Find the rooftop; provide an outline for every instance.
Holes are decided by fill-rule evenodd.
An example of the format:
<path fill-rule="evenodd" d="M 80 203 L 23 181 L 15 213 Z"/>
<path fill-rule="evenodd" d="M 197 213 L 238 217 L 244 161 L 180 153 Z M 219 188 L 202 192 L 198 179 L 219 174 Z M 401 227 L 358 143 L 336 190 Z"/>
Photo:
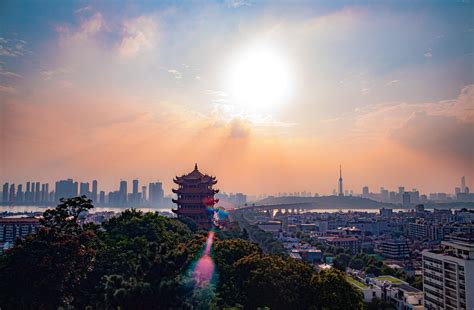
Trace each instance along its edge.
<path fill-rule="evenodd" d="M 363 283 L 362 282 L 355 279 L 350 276 L 346 276 L 346 280 L 353 285 L 360 289 L 366 289 L 369 287 Z"/>
<path fill-rule="evenodd" d="M 406 284 L 405 282 L 399 279 L 392 276 L 388 276 L 388 275 L 386 276 L 381 276 L 374 278 L 374 280 L 381 281 L 387 281 L 391 283 L 392 284 Z"/>

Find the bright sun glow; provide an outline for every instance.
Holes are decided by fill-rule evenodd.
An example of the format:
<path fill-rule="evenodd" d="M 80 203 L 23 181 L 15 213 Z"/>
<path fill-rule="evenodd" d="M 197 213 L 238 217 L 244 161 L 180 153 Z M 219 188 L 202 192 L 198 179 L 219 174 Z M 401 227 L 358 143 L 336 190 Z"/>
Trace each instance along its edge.
<path fill-rule="evenodd" d="M 243 51 L 233 61 L 228 74 L 228 88 L 229 94 L 233 102 L 238 106 L 248 111 L 253 111 L 266 112 L 287 101 L 291 95 L 292 85 L 291 73 L 287 59 L 278 53 L 278 49 L 273 49 L 269 47 L 254 47 Z"/>

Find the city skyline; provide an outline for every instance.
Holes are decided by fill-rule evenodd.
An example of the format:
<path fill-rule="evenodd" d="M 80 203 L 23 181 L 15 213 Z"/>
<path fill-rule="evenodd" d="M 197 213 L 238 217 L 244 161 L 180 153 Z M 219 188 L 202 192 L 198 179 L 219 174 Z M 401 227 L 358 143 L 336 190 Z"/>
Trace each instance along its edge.
<path fill-rule="evenodd" d="M 49 183 L 45 183 L 38 181 L 29 181 L 17 183 L 9 182 L 4 182 L 2 190 L 2 201 L 9 201 L 4 197 L 9 197 L 12 191 L 11 187 L 12 185 L 14 194 L 19 191 L 35 193 L 55 193 L 54 200 L 50 199 L 49 201 L 58 201 L 60 197 L 55 194 L 58 184 L 66 182 L 74 184 L 76 195 L 85 195 L 97 202 L 99 201 L 99 195 L 103 192 L 108 196 L 122 192 L 122 195 L 134 194 L 135 195 L 139 194 L 146 199 L 156 194 L 155 189 L 158 186 L 162 192 L 159 196 L 168 198 L 173 196 L 172 188 L 167 189 L 163 187 L 163 181 L 158 181 L 146 182 L 140 183 L 140 178 L 133 178 L 130 182 L 134 188 L 128 188 L 129 180 L 120 179 L 118 186 L 110 188 L 98 187 L 98 179 L 90 180 L 79 180 L 72 178 L 65 178 L 51 183 L 57 185 L 49 191 Z M 389 194 L 395 193 L 402 194 L 405 192 L 412 192 L 422 196 L 428 197 L 433 194 L 445 194 L 449 197 L 455 197 L 459 194 L 472 194 L 464 176 L 461 177 L 458 184 L 453 186 L 452 191 L 436 192 L 421 192 L 415 187 L 407 187 L 400 185 L 396 188 L 386 188 L 382 186 L 372 188 L 366 185 L 359 190 L 347 189 L 343 190 L 342 183 L 342 169 L 340 166 L 338 184 L 338 189 L 333 188 L 332 193 L 322 193 L 317 191 L 302 189 L 295 191 L 284 191 L 276 193 L 249 193 L 254 198 L 273 196 L 279 197 L 292 196 L 298 196 L 305 197 L 335 195 L 340 196 L 359 196 L 376 200 L 385 201 L 395 201 L 395 199 L 388 199 Z M 222 194 L 242 194 L 242 191 L 228 191 L 222 191 Z M 121 200 L 127 200 L 132 201 L 137 198 L 130 197 Z M 418 197 L 417 202 L 423 202 Z M 146 184 L 140 186 L 140 189 L 138 184 Z M 25 190 L 23 191 L 23 185 L 25 185 Z"/>
<path fill-rule="evenodd" d="M 53 2 L 6 2 L 0 4 L 3 15 L 0 21 L 0 181 L 20 182 L 33 175 L 49 182 L 70 177 L 88 181 L 99 175 L 103 185 L 111 189 L 119 178 L 131 179 L 137 176 L 148 182 L 160 175 L 168 189 L 175 174 L 198 161 L 205 170 L 220 176 L 222 188 L 235 188 L 248 193 L 272 193 L 313 188 L 322 193 L 329 193 L 335 188 L 334 173 L 340 163 L 344 168 L 344 182 L 354 190 L 365 186 L 395 188 L 401 184 L 427 192 L 449 191 L 461 175 L 473 181 L 473 99 L 474 93 L 472 4 L 461 2 L 420 2 L 412 3 L 386 2 L 349 4 L 345 1 L 285 3 L 243 1 L 154 3 L 70 2 L 58 6 Z"/>

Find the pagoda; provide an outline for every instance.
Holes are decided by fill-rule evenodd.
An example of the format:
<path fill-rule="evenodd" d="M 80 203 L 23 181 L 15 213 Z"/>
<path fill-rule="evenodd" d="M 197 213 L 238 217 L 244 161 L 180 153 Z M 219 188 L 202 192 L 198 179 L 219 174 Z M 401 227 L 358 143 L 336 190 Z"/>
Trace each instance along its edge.
<path fill-rule="evenodd" d="M 182 218 L 186 217 L 191 219 L 198 224 L 200 228 L 208 229 L 212 227 L 214 213 L 212 208 L 214 204 L 218 202 L 213 196 L 220 191 L 211 187 L 217 183 L 216 178 L 200 172 L 196 163 L 193 172 L 191 172 L 180 177 L 175 177 L 174 182 L 178 185 L 178 189 L 171 189 L 177 195 L 177 199 L 173 199 L 172 201 L 177 204 L 177 209 L 172 211 L 177 214 L 178 218 Z"/>

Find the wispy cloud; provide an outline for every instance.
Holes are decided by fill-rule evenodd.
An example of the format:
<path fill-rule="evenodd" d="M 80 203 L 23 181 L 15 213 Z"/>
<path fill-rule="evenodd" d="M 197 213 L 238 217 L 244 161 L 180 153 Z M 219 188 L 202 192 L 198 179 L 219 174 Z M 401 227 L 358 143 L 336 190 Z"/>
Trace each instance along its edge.
<path fill-rule="evenodd" d="M 137 18 L 125 21 L 123 25 L 122 36 L 121 42 L 118 48 L 120 55 L 127 57 L 133 56 L 142 51 L 154 47 L 158 42 L 158 32 L 156 19 L 150 16 L 141 16 Z"/>
<path fill-rule="evenodd" d="M 393 80 L 392 80 L 386 83 L 385 86 L 390 86 L 399 82 L 399 80 L 395 79 Z"/>
<path fill-rule="evenodd" d="M 29 54 L 33 54 L 31 53 L 33 52 L 26 48 L 27 43 L 26 41 L 14 38 L 13 39 L 0 37 L 0 56 L 12 57 L 16 57 L 23 56 Z"/>
<path fill-rule="evenodd" d="M 86 14 L 85 15 L 86 11 L 79 12 L 80 18 L 79 26 L 75 28 L 67 25 L 60 25 L 55 28 L 56 32 L 60 34 L 62 44 L 75 43 L 80 43 L 94 36 L 104 29 L 105 23 L 103 16 L 100 12 L 87 12 L 92 14 Z"/>
<path fill-rule="evenodd" d="M 226 5 L 230 8 L 238 8 L 246 6 L 251 6 L 252 4 L 252 2 L 248 0 L 226 0 Z"/>
<path fill-rule="evenodd" d="M 3 93 L 12 94 L 16 93 L 16 89 L 14 87 L 10 86 L 0 85 L 0 93 Z"/>
<path fill-rule="evenodd" d="M 182 77 L 182 73 L 179 71 L 175 69 L 168 69 L 167 72 L 172 74 L 173 75 L 175 79 L 181 79 Z"/>
<path fill-rule="evenodd" d="M 51 79 L 59 76 L 63 77 L 63 76 L 68 74 L 72 72 L 69 68 L 57 68 L 59 69 L 51 70 L 44 70 L 40 71 L 40 75 L 46 80 L 51 80 Z"/>

